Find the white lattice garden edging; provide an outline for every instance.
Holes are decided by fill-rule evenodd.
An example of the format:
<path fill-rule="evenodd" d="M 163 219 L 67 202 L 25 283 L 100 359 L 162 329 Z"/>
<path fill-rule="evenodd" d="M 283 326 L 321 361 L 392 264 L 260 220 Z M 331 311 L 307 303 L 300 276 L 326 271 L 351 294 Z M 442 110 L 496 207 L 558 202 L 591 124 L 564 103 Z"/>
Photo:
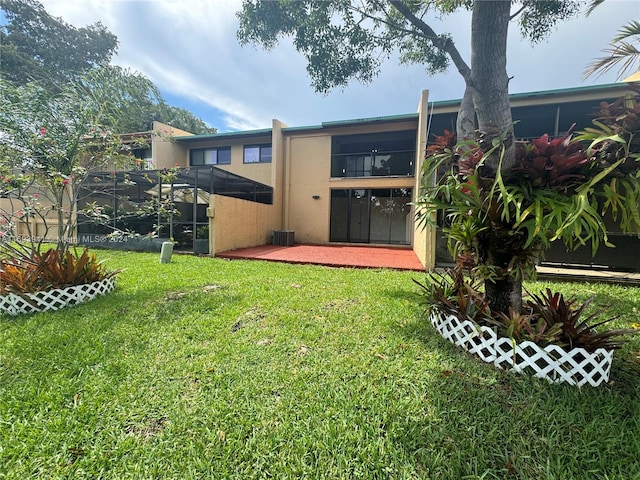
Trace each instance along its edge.
<path fill-rule="evenodd" d="M 111 277 L 101 281 L 58 289 L 54 289 L 33 293 L 15 294 L 11 293 L 7 295 L 0 296 L 0 312 L 15 316 L 15 315 L 59 310 L 68 306 L 86 302 L 98 297 L 96 296 L 107 294 L 115 289 L 115 277 Z"/>
<path fill-rule="evenodd" d="M 541 347 L 530 341 L 516 343 L 511 339 L 499 336 L 489 327 L 476 325 L 468 320 L 462 321 L 452 315 L 433 313 L 430 319 L 433 325 L 443 338 L 477 356 L 485 362 L 494 364 L 497 368 L 528 374 L 556 383 L 564 382 L 574 385 L 581 386 L 588 384 L 595 386 L 608 382 L 613 355 L 613 350 L 598 349 L 592 353 L 582 348 L 575 348 L 568 351 L 556 345 Z"/>

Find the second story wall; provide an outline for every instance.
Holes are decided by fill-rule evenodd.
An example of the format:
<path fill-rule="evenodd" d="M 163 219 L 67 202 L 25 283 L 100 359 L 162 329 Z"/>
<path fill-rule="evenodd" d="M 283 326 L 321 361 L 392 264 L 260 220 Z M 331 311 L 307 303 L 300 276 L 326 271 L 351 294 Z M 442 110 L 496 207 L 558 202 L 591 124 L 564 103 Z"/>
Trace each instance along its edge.
<path fill-rule="evenodd" d="M 197 136 L 187 141 L 183 139 L 178 141 L 181 148 L 180 165 L 185 167 L 194 166 L 212 165 L 240 176 L 268 185 L 272 186 L 272 140 L 270 131 L 260 135 L 219 135 Z"/>
<path fill-rule="evenodd" d="M 375 122 L 368 124 L 346 122 L 340 125 L 311 128 L 307 130 L 289 129 L 284 130 L 285 159 L 283 224 L 285 229 L 295 231 L 296 241 L 302 243 L 325 244 L 330 242 L 331 204 L 332 190 L 357 189 L 371 189 L 414 188 L 415 178 L 414 173 L 402 175 L 373 175 L 368 170 L 361 176 L 342 175 L 345 172 L 332 172 L 332 156 L 334 156 L 335 139 L 344 136 L 355 135 L 356 140 L 365 134 L 364 140 L 375 139 L 377 134 L 385 138 L 404 135 L 408 132 L 415 131 L 417 126 L 417 117 L 407 120 L 383 122 Z"/>
<path fill-rule="evenodd" d="M 153 122 L 151 141 L 152 161 L 152 168 L 157 169 L 172 168 L 176 166 L 187 166 L 179 161 L 185 157 L 185 150 L 183 145 L 174 141 L 175 137 L 193 135 L 183 130 L 158 122 Z"/>

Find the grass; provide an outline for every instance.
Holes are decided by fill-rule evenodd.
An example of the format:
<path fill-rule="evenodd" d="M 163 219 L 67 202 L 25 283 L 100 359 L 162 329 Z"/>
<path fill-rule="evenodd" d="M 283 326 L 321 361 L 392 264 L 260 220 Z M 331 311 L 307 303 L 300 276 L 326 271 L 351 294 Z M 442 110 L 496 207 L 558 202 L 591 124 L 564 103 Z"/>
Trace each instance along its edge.
<path fill-rule="evenodd" d="M 638 338 L 616 356 L 611 384 L 597 389 L 555 385 L 493 369 L 443 341 L 424 319 L 411 272 L 346 269 L 175 256 L 171 264 L 160 265 L 156 254 L 100 252 L 113 268 L 128 268 L 119 277 L 117 291 L 103 298 L 59 312 L 15 318 L 0 317 L 0 479 L 51 478 L 409 479 L 513 478 L 517 479 L 640 478 L 640 369 L 636 361 L 640 347 Z M 597 303 L 612 304 L 617 327 L 636 322 L 640 299 L 637 288 L 590 284 L 559 284 L 562 291 L 584 298 L 596 294 Z"/>

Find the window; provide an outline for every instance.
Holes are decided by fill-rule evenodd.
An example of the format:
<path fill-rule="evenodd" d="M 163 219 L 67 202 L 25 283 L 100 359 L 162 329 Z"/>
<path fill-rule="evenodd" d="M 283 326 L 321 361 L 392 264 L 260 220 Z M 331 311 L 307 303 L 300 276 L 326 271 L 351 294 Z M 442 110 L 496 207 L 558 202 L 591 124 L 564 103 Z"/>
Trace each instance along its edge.
<path fill-rule="evenodd" d="M 134 170 L 138 170 L 153 169 L 152 149 L 148 148 L 140 148 L 136 149 L 132 150 L 133 157 L 137 159 Z"/>
<path fill-rule="evenodd" d="M 231 162 L 231 151 L 230 147 L 219 147 L 221 148 L 199 149 L 190 149 L 190 165 L 193 166 L 216 165 L 229 165 Z"/>
<path fill-rule="evenodd" d="M 414 175 L 414 164 L 416 137 L 416 131 L 400 131 L 398 132 L 384 132 L 376 134 L 346 135 L 332 137 L 331 177 L 404 176 Z"/>
<path fill-rule="evenodd" d="M 272 163 L 272 147 L 269 143 L 264 145 L 260 145 L 244 146 L 244 163 Z"/>

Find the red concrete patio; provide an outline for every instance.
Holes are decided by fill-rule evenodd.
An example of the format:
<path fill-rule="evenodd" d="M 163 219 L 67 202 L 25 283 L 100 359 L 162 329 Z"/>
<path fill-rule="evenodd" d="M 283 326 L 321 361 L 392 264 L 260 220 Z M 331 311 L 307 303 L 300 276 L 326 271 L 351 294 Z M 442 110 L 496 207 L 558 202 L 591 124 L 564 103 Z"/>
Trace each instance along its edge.
<path fill-rule="evenodd" d="M 302 264 L 317 264 L 338 267 L 377 268 L 386 268 L 404 270 L 424 271 L 424 268 L 413 251 L 407 248 L 399 248 L 360 246 L 327 246 L 298 244 L 293 246 L 266 245 L 223 252 L 216 254 L 217 258 L 238 259 L 250 259 Z"/>
<path fill-rule="evenodd" d="M 425 271 L 413 250 L 406 248 L 399 248 L 360 246 L 335 246 L 305 245 L 299 244 L 294 246 L 287 246 L 267 245 L 223 252 L 215 256 L 220 258 L 237 259 L 250 259 L 303 264 L 317 264 L 338 267 L 369 268 L 386 268 L 402 270 Z M 640 285 L 640 273 L 616 272 L 605 270 L 599 271 L 580 269 L 546 267 L 538 266 L 538 279 L 543 280 L 586 281 L 633 285 Z"/>

